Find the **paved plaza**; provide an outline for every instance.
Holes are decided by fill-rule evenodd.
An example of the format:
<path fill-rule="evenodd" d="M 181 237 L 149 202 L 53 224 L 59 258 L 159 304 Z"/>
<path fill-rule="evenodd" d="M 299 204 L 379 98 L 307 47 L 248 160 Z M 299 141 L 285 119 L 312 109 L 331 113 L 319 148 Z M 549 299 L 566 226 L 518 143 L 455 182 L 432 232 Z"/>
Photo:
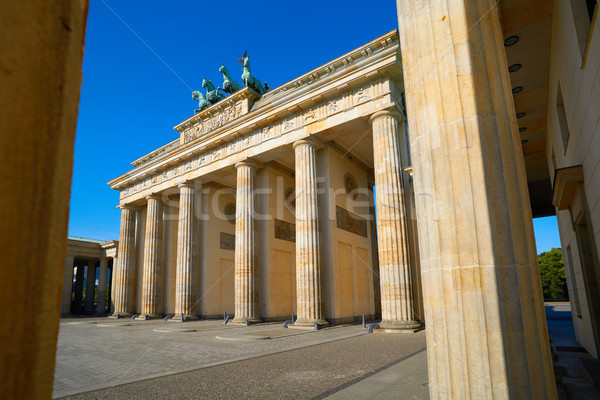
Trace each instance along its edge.
<path fill-rule="evenodd" d="M 397 384 L 399 375 L 406 384 L 398 393 L 398 398 L 428 399 L 425 343 L 425 331 L 409 335 L 369 334 L 359 325 L 342 325 L 319 330 L 283 329 L 281 322 L 248 326 L 223 325 L 221 321 L 212 320 L 181 323 L 167 322 L 161 320 L 137 321 L 126 319 L 90 318 L 72 319 L 61 320 L 53 396 L 83 399 L 136 398 L 211 398 L 302 399 L 331 397 L 338 399 L 366 398 L 360 390 L 368 390 L 371 398 L 376 398 L 377 388 L 381 390 L 388 384 Z M 366 382 L 364 378 L 374 381 L 372 385 L 362 385 L 360 389 L 352 388 L 358 382 Z M 409 363 L 412 368 L 399 368 L 402 363 Z"/>

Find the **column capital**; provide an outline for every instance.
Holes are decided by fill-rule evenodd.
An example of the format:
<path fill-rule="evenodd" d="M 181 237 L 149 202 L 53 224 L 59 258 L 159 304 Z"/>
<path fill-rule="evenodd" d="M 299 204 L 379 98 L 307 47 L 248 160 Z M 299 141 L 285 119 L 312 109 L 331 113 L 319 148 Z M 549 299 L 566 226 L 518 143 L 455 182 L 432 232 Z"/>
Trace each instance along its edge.
<path fill-rule="evenodd" d="M 236 171 L 239 167 L 244 166 L 248 166 L 257 169 L 259 165 L 256 161 L 250 158 L 245 159 L 235 164 Z"/>
<path fill-rule="evenodd" d="M 293 146 L 294 150 L 297 146 L 302 145 L 309 145 L 316 148 L 316 149 L 320 149 L 323 145 L 322 141 L 313 136 L 309 136 L 309 137 L 301 139 L 293 143 Z"/>
<path fill-rule="evenodd" d="M 157 193 L 154 193 L 147 196 L 146 195 L 146 200 L 150 200 L 151 199 L 160 201 L 162 198 L 162 196 L 161 195 Z"/>
<path fill-rule="evenodd" d="M 195 186 L 196 182 L 194 181 L 186 181 L 182 182 L 177 185 L 180 189 L 185 187 L 190 188 L 196 187 Z"/>
<path fill-rule="evenodd" d="M 121 204 L 116 207 L 117 208 L 121 210 L 139 211 L 139 207 L 137 207 L 131 204 Z"/>
<path fill-rule="evenodd" d="M 404 122 L 405 120 L 404 116 L 401 113 L 394 109 L 386 109 L 388 110 L 384 110 L 376 112 L 369 117 L 369 123 L 373 123 L 376 119 L 380 117 L 387 116 L 395 118 L 400 122 Z"/>

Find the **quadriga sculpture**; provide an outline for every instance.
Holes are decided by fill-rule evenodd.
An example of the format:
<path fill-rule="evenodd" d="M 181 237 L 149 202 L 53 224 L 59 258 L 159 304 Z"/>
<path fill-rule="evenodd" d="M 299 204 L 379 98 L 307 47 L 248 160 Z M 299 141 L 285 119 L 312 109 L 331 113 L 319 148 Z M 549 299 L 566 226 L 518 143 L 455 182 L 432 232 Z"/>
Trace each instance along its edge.
<path fill-rule="evenodd" d="M 221 88 L 217 88 L 222 90 L 225 92 L 232 94 L 242 89 L 243 87 L 234 82 L 228 70 L 225 66 L 226 65 L 222 65 L 219 69 L 219 72 L 221 72 L 223 76 L 223 87 Z"/>
<path fill-rule="evenodd" d="M 245 86 L 251 88 L 261 95 L 265 93 L 266 91 L 259 80 L 253 76 L 252 77 L 249 58 L 246 51 L 243 57 L 238 59 L 243 65 L 243 73 L 241 77 L 243 82 Z"/>
<path fill-rule="evenodd" d="M 199 108 L 194 111 L 195 113 L 196 114 L 209 107 L 211 104 L 210 102 L 206 100 L 205 96 L 199 91 L 193 91 L 192 94 L 192 99 L 194 100 L 198 100 L 199 102 L 198 107 Z"/>
<path fill-rule="evenodd" d="M 207 91 L 206 95 L 206 99 L 210 104 L 214 104 L 219 101 L 225 98 L 226 96 L 218 92 L 214 85 L 211 81 L 207 79 L 203 79 L 202 87 Z"/>

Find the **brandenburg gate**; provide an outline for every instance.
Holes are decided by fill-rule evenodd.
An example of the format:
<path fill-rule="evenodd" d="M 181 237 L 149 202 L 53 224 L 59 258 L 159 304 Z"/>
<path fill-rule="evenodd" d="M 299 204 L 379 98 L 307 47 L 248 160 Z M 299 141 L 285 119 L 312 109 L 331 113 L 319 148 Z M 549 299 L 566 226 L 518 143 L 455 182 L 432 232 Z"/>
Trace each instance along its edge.
<path fill-rule="evenodd" d="M 114 315 L 153 318 L 174 314 L 173 321 L 234 315 L 233 322 L 248 323 L 289 319 L 294 312 L 297 327 L 351 322 L 364 315 L 369 318 L 382 314 L 382 329 L 414 331 L 421 328 L 422 312 L 416 257 L 416 231 L 411 219 L 411 170 L 402 94 L 403 90 L 398 34 L 396 30 L 268 92 L 250 84 L 225 97 L 209 82 L 207 96 L 195 94 L 202 109 L 175 127 L 181 137 L 133 162 L 134 169 L 108 183 L 120 193 L 121 221 L 118 264 L 114 276 Z M 219 98 L 212 104 L 201 104 L 217 93 Z"/>

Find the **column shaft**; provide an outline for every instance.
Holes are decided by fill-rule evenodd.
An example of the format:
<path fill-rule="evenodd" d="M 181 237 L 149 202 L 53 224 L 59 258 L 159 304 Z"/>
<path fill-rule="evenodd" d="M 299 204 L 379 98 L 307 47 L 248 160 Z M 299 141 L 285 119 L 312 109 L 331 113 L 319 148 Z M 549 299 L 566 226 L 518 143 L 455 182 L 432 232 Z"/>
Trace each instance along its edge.
<path fill-rule="evenodd" d="M 107 284 L 108 262 L 107 258 L 104 257 L 100 259 L 98 279 L 98 287 L 97 306 L 96 315 L 101 316 L 106 315 L 106 302 Z"/>
<path fill-rule="evenodd" d="M 114 310 L 113 315 L 118 316 L 130 316 L 134 312 L 135 302 L 135 284 L 136 280 L 135 271 L 135 231 L 136 209 L 124 205 L 121 209 L 121 217 L 120 236 L 118 252 L 118 261 L 114 272 L 115 276 L 114 295 Z"/>
<path fill-rule="evenodd" d="M 70 309 L 71 307 L 73 286 L 74 266 L 74 257 L 67 254 L 65 265 L 61 306 L 61 314 L 68 314 L 72 311 Z"/>
<path fill-rule="evenodd" d="M 195 189 L 193 183 L 185 183 L 180 185 L 180 201 L 178 231 L 177 252 L 176 291 L 175 315 L 172 321 L 178 321 L 183 313 L 184 320 L 191 319 L 197 319 L 197 300 L 195 291 L 194 278 L 193 254 L 195 245 L 194 214 Z"/>
<path fill-rule="evenodd" d="M 398 0 L 399 27 L 413 169 L 427 335 L 430 399 L 454 398 L 467 399 L 557 399 L 544 310 L 523 155 L 520 143 L 504 48 L 497 1 Z"/>
<path fill-rule="evenodd" d="M 162 307 L 161 284 L 162 278 L 162 241 L 163 219 L 163 207 L 159 196 L 148 196 L 147 218 L 145 236 L 144 256 L 143 267 L 142 302 L 141 317 L 157 318 L 163 315 Z"/>
<path fill-rule="evenodd" d="M 80 260 L 75 269 L 76 273 L 75 282 L 75 291 L 71 309 L 72 314 L 82 314 L 83 298 L 84 272 L 84 266 Z"/>
<path fill-rule="evenodd" d="M 255 207 L 254 202 L 256 179 L 256 166 L 250 162 L 237 163 L 236 212 L 235 253 L 235 317 L 233 322 L 261 322 L 258 315 L 255 268 L 255 224 L 254 217 Z"/>
<path fill-rule="evenodd" d="M 326 325 L 322 312 L 322 304 L 320 278 L 321 266 L 318 206 L 317 199 L 316 144 L 309 140 L 302 140 L 294 143 L 295 158 L 296 204 L 296 266 L 297 306 L 298 318 L 294 325 L 305 326 L 311 326 L 316 322 L 320 325 Z"/>
<path fill-rule="evenodd" d="M 96 270 L 96 262 L 97 261 L 93 260 L 88 261 L 88 265 L 86 277 L 86 292 L 84 310 L 84 314 L 92 314 L 95 300 L 95 292 Z"/>
<path fill-rule="evenodd" d="M 408 235 L 400 153 L 400 133 L 398 124 L 401 117 L 397 112 L 382 111 L 375 114 L 371 117 L 373 137 L 377 227 L 382 317 L 381 327 L 386 330 L 414 330 L 419 328 L 420 324 L 414 320 Z"/>

